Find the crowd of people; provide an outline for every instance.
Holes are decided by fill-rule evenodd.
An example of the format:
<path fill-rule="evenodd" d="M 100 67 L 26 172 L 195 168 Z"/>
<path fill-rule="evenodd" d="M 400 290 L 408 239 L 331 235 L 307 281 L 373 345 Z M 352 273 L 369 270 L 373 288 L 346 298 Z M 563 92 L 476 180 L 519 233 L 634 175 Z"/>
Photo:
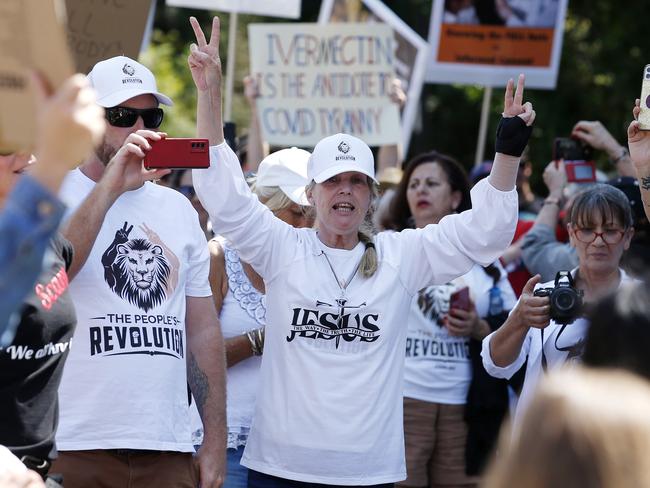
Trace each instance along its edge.
<path fill-rule="evenodd" d="M 35 152 L 0 155 L 0 260 L 5 268 L 0 284 L 0 487 L 240 487 L 263 488 L 337 486 L 474 487 L 633 487 L 650 485 L 650 471 L 645 460 L 649 440 L 650 378 L 650 294 L 645 283 L 650 244 L 650 133 L 638 129 L 639 101 L 634 105 L 625 148 L 598 121 L 577 121 L 572 136 L 610 156 L 617 174 L 609 181 L 584 184 L 568 183 L 563 161 L 551 161 L 542 174 L 549 196 L 537 197 L 530 187 L 532 166 L 525 151 L 537 113 L 524 97 L 525 76 L 507 82 L 493 159 L 468 172 L 454 157 L 431 150 L 401 164 L 399 147 L 372 148 L 350 134 L 333 134 L 309 149 L 281 148 L 269 154 L 253 117 L 246 149 L 230 147 L 223 136 L 219 18 L 213 20 L 209 41 L 195 18 L 189 19 L 196 38 L 187 61 L 197 92 L 197 136 L 209 140 L 210 168 L 176 171 L 144 168 L 143 158 L 166 134 L 159 130 L 171 99 L 159 91 L 153 73 L 136 61 L 121 55 L 98 62 L 87 76 L 75 75 L 53 93 L 38 72 L 31 77 L 38 108 Z M 247 79 L 247 99 L 255 105 L 256 87 Z M 391 96 L 399 105 L 405 96 L 397 83 Z"/>

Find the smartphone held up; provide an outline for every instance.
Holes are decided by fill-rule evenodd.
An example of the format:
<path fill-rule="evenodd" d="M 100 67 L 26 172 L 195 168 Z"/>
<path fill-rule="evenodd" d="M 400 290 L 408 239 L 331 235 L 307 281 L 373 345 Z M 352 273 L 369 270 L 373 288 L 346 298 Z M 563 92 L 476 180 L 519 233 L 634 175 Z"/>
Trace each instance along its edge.
<path fill-rule="evenodd" d="M 650 63 L 644 67 L 642 81 L 642 85 L 640 99 L 640 112 L 638 118 L 640 130 L 650 130 Z"/>
<path fill-rule="evenodd" d="M 568 182 L 587 183 L 596 181 L 596 170 L 591 147 L 576 139 L 559 137 L 554 140 L 553 159 L 557 162 L 563 160 L 564 162 Z"/>
<path fill-rule="evenodd" d="M 209 143 L 207 139 L 193 138 L 164 138 L 158 141 L 151 141 L 152 149 L 147 152 L 143 162 L 146 169 L 202 169 L 210 167 L 209 154 Z"/>

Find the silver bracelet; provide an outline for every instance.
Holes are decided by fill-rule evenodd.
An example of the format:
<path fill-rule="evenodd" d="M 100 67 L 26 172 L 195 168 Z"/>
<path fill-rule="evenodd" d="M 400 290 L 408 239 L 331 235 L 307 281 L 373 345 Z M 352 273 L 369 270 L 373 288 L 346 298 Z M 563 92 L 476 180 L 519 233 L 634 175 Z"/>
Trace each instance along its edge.
<path fill-rule="evenodd" d="M 262 355 L 263 351 L 264 343 L 264 328 L 253 329 L 245 333 L 249 341 L 252 352 L 254 356 L 258 356 Z"/>

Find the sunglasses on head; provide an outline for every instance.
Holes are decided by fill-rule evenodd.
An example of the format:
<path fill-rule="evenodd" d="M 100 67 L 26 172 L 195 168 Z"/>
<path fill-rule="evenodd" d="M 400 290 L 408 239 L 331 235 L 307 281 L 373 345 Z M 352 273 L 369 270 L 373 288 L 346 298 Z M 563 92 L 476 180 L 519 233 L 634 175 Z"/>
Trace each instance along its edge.
<path fill-rule="evenodd" d="M 156 129 L 161 125 L 164 114 L 163 110 L 159 108 L 138 109 L 118 106 L 105 109 L 105 117 L 110 125 L 116 127 L 132 127 L 137 121 L 138 117 L 142 117 L 144 126 L 149 129 Z"/>

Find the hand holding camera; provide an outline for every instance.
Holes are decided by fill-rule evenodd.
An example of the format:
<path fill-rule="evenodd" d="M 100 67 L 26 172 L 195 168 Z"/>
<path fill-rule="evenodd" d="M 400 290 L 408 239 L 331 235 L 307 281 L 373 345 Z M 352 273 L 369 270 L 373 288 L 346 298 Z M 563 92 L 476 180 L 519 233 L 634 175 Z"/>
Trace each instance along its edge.
<path fill-rule="evenodd" d="M 574 280 L 569 271 L 559 271 L 556 275 L 555 281 L 553 287 L 538 288 L 533 293 L 534 297 L 549 297 L 550 317 L 556 324 L 566 325 L 572 323 L 581 315 L 583 307 L 583 290 L 578 290 L 575 286 Z"/>
<path fill-rule="evenodd" d="M 522 326 L 542 329 L 548 326 L 550 322 L 550 302 L 549 297 L 539 296 L 534 295 L 535 286 L 541 281 L 541 275 L 537 274 L 528 280 L 516 305 L 511 314 L 517 318 L 516 322 Z"/>

